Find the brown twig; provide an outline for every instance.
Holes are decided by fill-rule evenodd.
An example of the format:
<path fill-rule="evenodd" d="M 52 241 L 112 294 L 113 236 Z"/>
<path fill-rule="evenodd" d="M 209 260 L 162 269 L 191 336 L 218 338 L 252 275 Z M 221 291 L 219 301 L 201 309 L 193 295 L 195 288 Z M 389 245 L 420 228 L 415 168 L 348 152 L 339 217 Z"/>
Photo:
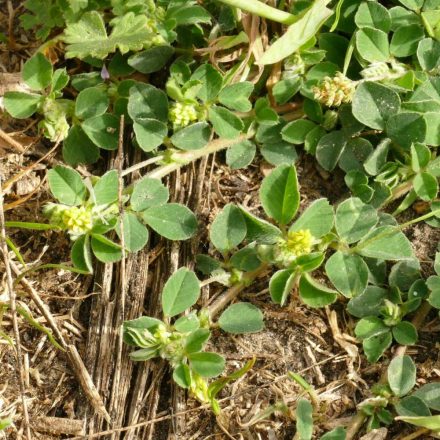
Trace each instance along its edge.
<path fill-rule="evenodd" d="M 12 147 L 16 149 L 19 153 L 25 153 L 26 150 L 25 149 L 21 144 L 14 139 L 7 133 L 5 132 L 0 128 L 0 138 L 2 139 Z"/>
<path fill-rule="evenodd" d="M 1 176 L 0 177 L 0 218 L 1 240 L 1 246 L 5 267 L 8 288 L 10 299 L 10 307 L 12 318 L 14 336 L 16 349 L 17 373 L 21 396 L 23 414 L 23 418 L 25 435 L 28 440 L 31 440 L 30 422 L 26 399 L 25 397 L 26 389 L 25 381 L 23 375 L 23 366 L 20 336 L 18 325 L 18 317 L 16 305 L 16 294 L 14 288 L 8 249 L 6 241 L 5 221 L 3 207 L 3 192 Z"/>
<path fill-rule="evenodd" d="M 126 266 L 125 261 L 126 257 L 125 246 L 123 218 L 124 218 L 123 199 L 124 181 L 122 173 L 123 171 L 124 133 L 124 115 L 121 115 L 119 127 L 118 150 L 117 162 L 118 178 L 118 195 L 120 240 L 122 257 L 120 263 L 119 292 L 118 309 L 118 313 L 115 324 L 118 335 L 116 346 L 116 356 L 114 368 L 114 375 L 112 387 L 112 399 L 110 403 L 110 409 L 111 413 L 118 411 L 117 404 L 117 397 L 120 384 L 123 343 L 122 325 L 125 315 L 126 278 Z"/>

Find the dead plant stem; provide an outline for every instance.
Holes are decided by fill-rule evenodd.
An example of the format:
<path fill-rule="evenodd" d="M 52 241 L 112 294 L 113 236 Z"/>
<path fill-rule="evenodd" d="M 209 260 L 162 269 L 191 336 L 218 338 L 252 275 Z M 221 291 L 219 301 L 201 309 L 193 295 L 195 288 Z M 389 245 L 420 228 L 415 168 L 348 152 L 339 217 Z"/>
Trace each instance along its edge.
<path fill-rule="evenodd" d="M 20 390 L 23 414 L 23 420 L 25 436 L 29 440 L 31 440 L 30 422 L 26 399 L 25 395 L 26 391 L 25 381 L 23 375 L 23 356 L 21 348 L 21 344 L 18 323 L 18 316 L 16 302 L 16 295 L 13 283 L 12 273 L 10 264 L 9 253 L 6 239 L 5 220 L 3 206 L 3 193 L 2 180 L 0 175 L 0 218 L 1 240 L 1 247 L 5 266 L 5 270 L 10 302 L 10 307 L 12 318 L 13 330 L 15 341 L 17 368 L 16 374 L 17 374 Z"/>

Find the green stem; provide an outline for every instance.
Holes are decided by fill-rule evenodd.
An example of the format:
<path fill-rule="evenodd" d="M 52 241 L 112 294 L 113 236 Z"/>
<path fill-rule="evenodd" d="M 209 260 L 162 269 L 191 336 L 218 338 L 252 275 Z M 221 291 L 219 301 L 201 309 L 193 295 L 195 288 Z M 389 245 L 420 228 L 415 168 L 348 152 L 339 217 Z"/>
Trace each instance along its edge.
<path fill-rule="evenodd" d="M 438 210 L 431 211 L 431 212 L 417 218 L 404 223 L 399 226 L 402 230 L 403 229 L 409 226 L 428 219 L 434 216 L 440 215 L 440 209 L 436 209 Z"/>
<path fill-rule="evenodd" d="M 293 23 L 297 20 L 296 16 L 289 13 L 270 6 L 257 0 L 219 0 L 220 2 L 228 5 L 232 7 L 238 8 L 251 13 L 259 16 L 265 18 L 281 23 L 289 25 Z"/>

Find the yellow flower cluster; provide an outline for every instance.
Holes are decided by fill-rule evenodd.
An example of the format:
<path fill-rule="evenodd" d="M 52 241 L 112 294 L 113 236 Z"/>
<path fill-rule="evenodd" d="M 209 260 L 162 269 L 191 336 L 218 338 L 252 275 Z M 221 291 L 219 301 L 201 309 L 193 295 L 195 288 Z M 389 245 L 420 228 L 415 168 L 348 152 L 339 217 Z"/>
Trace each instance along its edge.
<path fill-rule="evenodd" d="M 297 257 L 308 254 L 312 251 L 312 248 L 315 243 L 315 239 L 308 228 L 303 230 L 288 232 L 287 239 L 281 239 L 274 249 L 275 249 L 274 256 L 276 262 L 284 266 L 288 266 L 295 261 Z"/>
<path fill-rule="evenodd" d="M 310 230 L 306 229 L 307 230 L 303 230 L 288 232 L 288 237 L 286 243 L 286 248 L 292 253 L 298 256 L 310 253 L 311 251 L 314 238 L 311 233 Z"/>
<path fill-rule="evenodd" d="M 318 86 L 313 88 L 314 98 L 327 107 L 339 107 L 342 103 L 351 103 L 355 90 L 355 83 L 340 72 L 337 72 L 334 78 L 325 77 L 322 83 Z"/>
<path fill-rule="evenodd" d="M 84 205 L 79 207 L 71 207 L 63 211 L 61 216 L 61 220 L 64 226 L 68 229 L 70 234 L 77 236 L 85 234 L 90 231 L 93 227 L 93 217 L 91 209 L 87 209 Z"/>
<path fill-rule="evenodd" d="M 169 117 L 171 121 L 175 127 L 184 127 L 190 124 L 190 123 L 198 120 L 198 113 L 195 105 L 178 102 L 176 102 L 171 108 L 169 113 Z"/>

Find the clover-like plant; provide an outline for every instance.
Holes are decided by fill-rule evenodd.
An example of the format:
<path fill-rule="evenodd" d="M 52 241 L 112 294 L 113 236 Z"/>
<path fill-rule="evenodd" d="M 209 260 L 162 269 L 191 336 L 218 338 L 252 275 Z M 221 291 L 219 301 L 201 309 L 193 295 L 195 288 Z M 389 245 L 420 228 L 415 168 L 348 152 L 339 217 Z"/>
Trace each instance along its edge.
<path fill-rule="evenodd" d="M 218 376 L 224 371 L 225 359 L 218 353 L 203 351 L 211 335 L 211 329 L 218 327 L 227 332 L 238 334 L 258 332 L 263 328 L 263 315 L 258 308 L 248 303 L 236 303 L 228 306 L 221 315 L 217 322 L 213 322 L 214 314 L 208 309 L 203 309 L 198 312 L 188 310 L 199 300 L 201 286 L 195 273 L 186 268 L 180 268 L 165 283 L 161 297 L 163 316 L 162 320 L 146 316 L 123 323 L 124 342 L 139 349 L 129 354 L 134 361 L 145 361 L 158 357 L 167 361 L 173 371 L 173 379 L 181 387 L 189 390 L 194 397 L 203 403 L 211 403 L 214 411 L 219 413 L 219 406 L 215 399 L 219 391 L 230 381 L 238 378 L 252 366 L 253 362 L 248 363 L 240 370 L 228 376 L 209 383 L 208 379 Z M 188 312 L 181 317 L 175 318 L 184 312 Z"/>
<path fill-rule="evenodd" d="M 37 53 L 24 64 L 22 73 L 22 77 L 25 84 L 30 90 L 30 92 L 18 91 L 10 91 L 5 93 L 4 98 L 4 105 L 7 111 L 15 118 L 21 119 L 31 117 L 35 112 L 43 115 L 44 119 L 40 122 L 39 126 L 46 137 L 53 141 L 59 141 L 64 139 L 67 135 L 69 129 L 69 125 L 66 119 L 71 117 L 73 113 L 74 102 L 70 100 L 62 98 L 62 91 L 69 81 L 69 77 L 65 69 L 58 69 L 54 71 L 51 63 L 43 54 Z"/>
<path fill-rule="evenodd" d="M 114 231 L 121 237 L 127 252 L 137 252 L 145 246 L 149 237 L 148 226 L 160 235 L 171 240 L 184 240 L 190 238 L 197 230 L 197 218 L 186 206 L 176 203 L 168 203 L 169 191 L 158 179 L 146 178 L 140 180 L 128 191 L 123 191 L 121 216 L 118 204 L 118 193 L 119 185 L 117 172 L 113 170 L 106 173 L 100 178 L 93 176 L 84 180 L 79 173 L 72 169 L 62 166 L 57 166 L 48 172 L 49 187 L 58 203 L 48 203 L 44 208 L 44 214 L 49 218 L 50 224 L 11 222 L 6 223 L 11 227 L 22 227 L 32 229 L 53 229 L 67 231 L 73 244 L 71 254 L 72 261 L 76 267 L 86 272 L 92 272 L 92 253 L 101 262 L 115 262 L 122 258 L 122 246 L 107 236 Z"/>
<path fill-rule="evenodd" d="M 394 358 L 388 366 L 386 383 L 375 384 L 372 388 L 373 397 L 367 399 L 358 405 L 358 410 L 367 415 L 367 431 L 379 428 L 382 425 L 389 425 L 394 420 L 403 420 L 409 423 L 429 429 L 435 432 L 440 431 L 440 415 L 432 415 L 431 410 L 440 412 L 440 383 L 427 383 L 411 393 L 416 383 L 416 366 L 409 355 L 402 355 Z"/>
<path fill-rule="evenodd" d="M 376 209 L 357 198 L 350 198 L 339 204 L 335 210 L 326 199 L 316 200 L 293 222 L 299 208 L 300 198 L 295 166 L 279 165 L 263 180 L 260 190 L 260 200 L 265 213 L 275 224 L 255 216 L 241 206 L 227 205 L 214 221 L 209 232 L 212 245 L 222 254 L 223 262 L 207 256 L 198 256 L 199 268 L 203 273 L 211 273 L 221 280 L 229 279 L 230 283 L 238 282 L 244 273 L 255 270 L 262 265 L 268 265 L 278 269 L 272 276 L 269 285 L 270 294 L 274 302 L 283 305 L 292 291 L 298 288 L 300 297 L 304 303 L 312 307 L 322 307 L 336 301 L 339 294 L 351 298 L 363 294 L 369 283 L 371 268 L 388 260 L 396 261 L 413 258 L 413 253 L 410 243 L 393 218 L 387 214 L 379 213 Z M 337 290 L 331 289 L 313 278 L 311 274 L 325 263 L 325 274 Z"/>

